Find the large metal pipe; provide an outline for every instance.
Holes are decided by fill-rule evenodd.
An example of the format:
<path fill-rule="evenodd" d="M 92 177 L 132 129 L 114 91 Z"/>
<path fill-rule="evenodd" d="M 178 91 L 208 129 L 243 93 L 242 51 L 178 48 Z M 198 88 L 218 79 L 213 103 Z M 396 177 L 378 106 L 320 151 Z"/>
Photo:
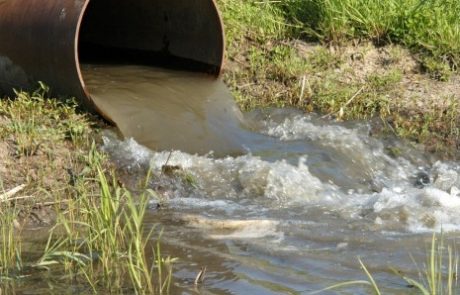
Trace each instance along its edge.
<path fill-rule="evenodd" d="M 53 94 L 74 96 L 92 110 L 97 110 L 86 87 L 80 69 L 80 64 L 88 62 L 133 63 L 163 65 L 207 72 L 218 75 L 222 66 L 224 51 L 224 41 L 222 25 L 214 0 L 45 0 L 0 0 L 0 94 L 10 94 L 13 88 L 30 90 L 38 81 L 42 81 L 51 87 Z"/>

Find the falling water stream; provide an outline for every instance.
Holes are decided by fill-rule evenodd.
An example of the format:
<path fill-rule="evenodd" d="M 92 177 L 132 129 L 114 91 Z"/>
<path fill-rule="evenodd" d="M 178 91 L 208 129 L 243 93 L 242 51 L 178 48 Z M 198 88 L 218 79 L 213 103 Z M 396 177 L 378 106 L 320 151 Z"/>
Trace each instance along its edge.
<path fill-rule="evenodd" d="M 397 140 L 380 140 L 371 136 L 370 124 L 363 122 L 339 123 L 313 115 L 289 109 L 270 109 L 241 114 L 223 83 L 203 75 L 136 66 L 107 66 L 89 65 L 84 67 L 84 79 L 99 109 L 116 123 L 123 138 L 108 130 L 104 137 L 104 148 L 121 170 L 126 171 L 133 184 L 150 169 L 153 173 L 149 185 L 159 193 L 159 199 L 152 200 L 152 207 L 145 222 L 152 225 L 161 223 L 163 252 L 179 258 L 175 268 L 173 294 L 305 294 L 340 282 L 366 278 L 358 263 L 358 255 L 374 275 L 385 294 L 416 294 L 403 280 L 390 271 L 391 266 L 416 279 L 425 261 L 432 231 L 448 231 L 448 240 L 455 239 L 460 228 L 460 164 L 433 159 L 418 148 Z M 193 280 L 202 266 L 208 267 L 204 285 L 194 286 Z M 368 294 L 371 289 L 356 286 L 336 292 L 340 294 Z M 165 174 L 165 165 L 172 168 Z"/>

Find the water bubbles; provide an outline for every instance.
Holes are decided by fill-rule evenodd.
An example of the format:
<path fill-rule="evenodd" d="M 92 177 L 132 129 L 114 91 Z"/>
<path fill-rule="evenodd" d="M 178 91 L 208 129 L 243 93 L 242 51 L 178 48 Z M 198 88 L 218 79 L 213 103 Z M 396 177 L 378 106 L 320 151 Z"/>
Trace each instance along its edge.
<path fill-rule="evenodd" d="M 336 224 L 337 230 L 374 225 L 381 230 L 390 230 L 418 232 L 442 228 L 446 230 L 460 230 L 460 218 L 458 214 L 460 207 L 460 170 L 457 163 L 436 162 L 433 166 L 419 159 L 415 163 L 403 154 L 396 158 L 387 154 L 384 143 L 370 136 L 364 124 L 349 126 L 328 123 L 312 117 L 284 112 L 258 123 L 260 133 L 269 135 L 276 147 L 273 151 L 260 153 L 253 149 L 250 154 L 233 157 L 215 158 L 211 155 L 199 156 L 176 151 L 170 152 L 157 152 L 149 150 L 130 139 L 122 141 L 113 136 L 105 136 L 104 147 L 118 165 L 129 168 L 142 167 L 152 170 L 157 187 L 161 184 L 162 193 L 168 196 L 168 205 L 179 208 L 195 208 L 220 217 L 240 216 L 244 220 L 255 216 L 275 218 L 281 221 L 296 218 L 303 222 L 323 222 Z M 166 164 L 179 168 L 168 177 L 162 174 L 162 167 Z M 286 158 L 287 151 L 296 151 Z M 299 146 L 304 145 L 308 147 L 300 151 Z"/>

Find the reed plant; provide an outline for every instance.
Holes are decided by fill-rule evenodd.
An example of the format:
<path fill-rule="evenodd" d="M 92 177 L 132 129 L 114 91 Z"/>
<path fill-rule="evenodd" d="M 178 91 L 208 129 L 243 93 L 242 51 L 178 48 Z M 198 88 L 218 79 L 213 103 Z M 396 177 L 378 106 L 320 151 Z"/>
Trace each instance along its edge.
<path fill-rule="evenodd" d="M 418 278 L 412 278 L 399 271 L 394 268 L 390 268 L 393 272 L 407 283 L 409 287 L 417 289 L 422 295 L 450 295 L 457 294 L 458 288 L 458 278 L 459 256 L 453 244 L 446 244 L 446 240 L 443 234 L 438 235 L 434 232 L 431 242 L 429 251 L 427 251 L 427 260 L 423 268 L 419 268 L 417 262 L 412 258 L 414 264 L 418 269 Z M 361 280 L 349 281 L 336 284 L 309 294 L 318 294 L 330 290 L 344 288 L 356 285 L 360 285 L 369 286 L 374 294 L 379 295 L 382 293 L 378 284 L 371 273 L 359 257 L 358 259 L 361 267 L 366 275 L 367 280 Z"/>
<path fill-rule="evenodd" d="M 449 295 L 456 294 L 458 279 L 458 271 L 459 257 L 454 245 L 447 244 L 442 234 L 439 236 L 433 234 L 430 251 L 425 265 L 423 269 L 419 270 L 419 278 L 417 279 L 412 278 L 395 271 L 398 274 L 410 285 L 416 288 L 424 295 Z M 414 259 L 414 264 L 417 264 Z"/>
<path fill-rule="evenodd" d="M 11 276 L 14 276 L 22 270 L 22 247 L 20 229 L 15 227 L 18 211 L 16 207 L 0 201 L 0 273 L 0 280 L 7 279 Z"/>
<path fill-rule="evenodd" d="M 148 229 L 143 223 L 152 195 L 151 190 L 135 197 L 126 189 L 119 185 L 113 173 L 104 170 L 99 162 L 101 157 L 95 149 L 91 151 L 88 160 L 93 167 L 94 174 L 83 180 L 82 187 L 91 188 L 90 182 L 97 182 L 97 190 L 80 189 L 79 197 L 69 204 L 68 209 L 60 214 L 57 225 L 52 229 L 52 234 L 45 253 L 36 266 L 46 266 L 52 264 L 61 264 L 70 277 L 76 278 L 79 283 L 86 282 L 96 292 L 102 289 L 117 293 L 134 292 L 140 294 L 168 293 L 172 278 L 172 267 L 175 259 L 161 256 L 159 237 L 156 243 L 153 236 L 155 227 Z"/>

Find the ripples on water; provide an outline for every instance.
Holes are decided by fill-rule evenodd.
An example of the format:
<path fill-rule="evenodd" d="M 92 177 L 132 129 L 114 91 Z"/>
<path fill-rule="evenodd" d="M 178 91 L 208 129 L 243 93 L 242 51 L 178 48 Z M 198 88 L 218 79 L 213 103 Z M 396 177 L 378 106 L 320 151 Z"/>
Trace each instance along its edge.
<path fill-rule="evenodd" d="M 339 124 L 292 110 L 264 110 L 242 115 L 235 111 L 233 101 L 221 83 L 200 77 L 191 82 L 181 73 L 158 77 L 141 69 L 143 79 L 129 79 L 129 84 L 112 83 L 106 92 L 97 92 L 96 103 L 113 118 L 127 118 L 118 124 L 126 139 L 120 139 L 109 131 L 104 138 L 104 148 L 118 165 L 134 179 L 144 176 L 147 169 L 154 171 L 150 186 L 159 192 L 164 208 L 157 211 L 153 209 L 147 222 L 160 222 L 165 229 L 163 240 L 168 252 L 182 259 L 176 274 L 178 292 L 188 289 L 187 281 L 193 278 L 200 266 L 208 264 L 209 275 L 205 289 L 211 293 L 264 294 L 294 293 L 304 290 L 316 290 L 333 283 L 364 278 L 355 257 L 361 256 L 382 283 L 387 294 L 405 294 L 405 283 L 388 273 L 388 265 L 398 267 L 414 275 L 417 271 L 410 259 L 409 254 L 425 262 L 424 234 L 436 230 L 451 231 L 453 237 L 460 228 L 460 167 L 458 163 L 433 161 L 418 150 L 400 142 L 393 141 L 390 146 L 372 137 L 368 123 Z M 111 74 L 98 82 L 99 89 L 126 74 L 136 77 L 136 67 L 125 67 L 116 75 Z M 160 96 L 149 99 L 148 108 L 142 92 L 155 93 L 160 90 Z M 167 177 L 162 169 L 165 164 L 176 169 Z M 351 290 L 349 294 L 364 293 L 360 288 Z M 398 150 L 398 156 L 390 156 L 389 150 Z M 104 76 L 99 68 L 96 80 Z M 175 145 L 182 150 L 168 151 Z M 116 92 L 117 100 L 110 100 Z"/>

